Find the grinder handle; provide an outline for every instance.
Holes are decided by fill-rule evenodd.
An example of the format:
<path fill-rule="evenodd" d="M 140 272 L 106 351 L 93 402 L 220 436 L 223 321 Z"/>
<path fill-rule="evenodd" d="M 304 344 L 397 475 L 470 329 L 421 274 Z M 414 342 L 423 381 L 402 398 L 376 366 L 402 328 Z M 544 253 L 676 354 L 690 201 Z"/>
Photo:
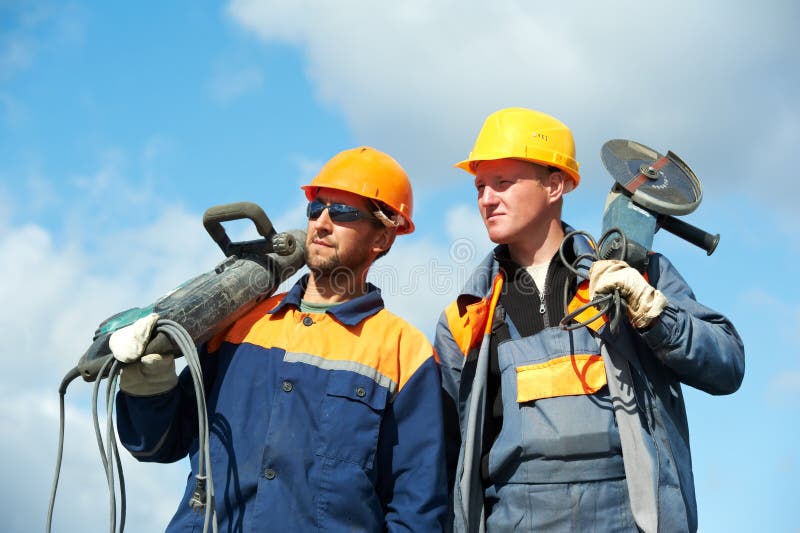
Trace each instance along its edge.
<path fill-rule="evenodd" d="M 709 256 L 713 253 L 720 239 L 720 234 L 713 235 L 701 229 L 669 215 L 659 215 L 658 220 L 659 226 L 671 233 L 697 246 L 706 251 Z"/>

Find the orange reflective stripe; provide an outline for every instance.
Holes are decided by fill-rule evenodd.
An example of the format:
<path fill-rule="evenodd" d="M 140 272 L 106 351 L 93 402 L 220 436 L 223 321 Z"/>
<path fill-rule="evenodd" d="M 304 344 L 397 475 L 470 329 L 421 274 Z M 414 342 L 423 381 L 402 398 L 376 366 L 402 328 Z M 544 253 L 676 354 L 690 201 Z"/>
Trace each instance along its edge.
<path fill-rule="evenodd" d="M 219 349 L 224 341 L 240 344 L 254 323 L 264 316 L 282 300 L 286 293 L 282 294 L 274 295 L 258 305 L 244 316 L 235 322 L 231 327 L 218 333 L 208 342 L 207 349 L 208 353 L 213 353 Z"/>
<path fill-rule="evenodd" d="M 493 317 L 496 306 L 500 296 L 502 286 L 504 279 L 502 274 L 498 273 L 493 282 L 493 286 L 489 308 L 488 319 L 485 324 L 484 335 L 487 335 L 491 333 Z"/>
<path fill-rule="evenodd" d="M 494 280 L 492 293 L 489 298 L 485 298 L 471 304 L 466 305 L 462 315 L 458 301 L 453 302 L 446 308 L 445 313 L 450 331 L 459 349 L 464 356 L 468 355 L 469 350 L 478 345 L 486 331 L 491 331 L 491 320 L 487 319 L 493 315 L 503 281 L 502 275 L 498 274 Z"/>
<path fill-rule="evenodd" d="M 596 354 L 578 354 L 559 357 L 544 363 L 522 366 L 517 368 L 517 385 L 518 389 L 517 402 L 521 403 L 535 400 L 562 396 L 585 395 L 594 393 L 607 383 L 605 367 L 601 356 Z"/>
<path fill-rule="evenodd" d="M 284 295 L 278 295 L 265 301 L 235 323 L 233 327 L 213 340 L 217 347 L 225 341 L 235 344 L 248 343 L 268 349 L 275 347 L 282 349 L 296 359 L 319 361 L 319 366 L 335 368 L 354 368 L 373 369 L 381 382 L 389 381 L 396 384 L 398 393 L 422 364 L 433 355 L 433 349 L 425 336 L 385 309 L 354 327 L 344 326 L 328 314 L 308 314 L 288 305 L 285 312 L 274 315 L 266 313 L 279 303 Z M 310 316 L 312 321 L 303 321 Z"/>
<path fill-rule="evenodd" d="M 450 331 L 456 344 L 463 355 L 467 354 L 472 346 L 476 344 L 480 336 L 481 329 L 480 325 L 483 323 L 488 305 L 487 301 L 484 299 L 466 306 L 464 316 L 460 314 L 458 301 L 455 301 L 446 308 L 445 313 Z"/>
<path fill-rule="evenodd" d="M 584 322 L 596 316 L 597 318 L 586 326 L 596 332 L 608 322 L 606 315 L 601 315 L 596 307 L 590 306 L 574 317 L 575 322 Z M 589 302 L 589 281 L 584 279 L 580 284 L 573 299 L 569 303 L 567 307 L 567 314 L 570 313 Z"/>

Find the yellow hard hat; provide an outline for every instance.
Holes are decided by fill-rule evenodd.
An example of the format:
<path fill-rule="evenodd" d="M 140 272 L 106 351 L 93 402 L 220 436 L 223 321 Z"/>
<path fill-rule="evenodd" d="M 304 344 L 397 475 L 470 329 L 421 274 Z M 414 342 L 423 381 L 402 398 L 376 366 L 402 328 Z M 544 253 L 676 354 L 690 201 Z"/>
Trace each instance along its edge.
<path fill-rule="evenodd" d="M 396 234 L 408 234 L 414 231 L 414 225 L 412 221 L 413 199 L 411 184 L 405 171 L 395 159 L 372 147 L 363 146 L 342 151 L 329 160 L 310 183 L 301 187 L 309 201 L 314 199 L 318 189 L 322 187 L 350 192 L 382 203 L 393 211 L 393 215 L 400 215 L 401 221 Z"/>
<path fill-rule="evenodd" d="M 575 159 L 575 146 L 571 131 L 565 124 L 551 116 L 537 111 L 523 108 L 506 108 L 489 115 L 485 121 L 472 150 L 466 160 L 459 162 L 455 166 L 474 174 L 476 165 L 479 161 L 509 158 L 520 159 L 547 166 L 553 166 L 562 170 L 572 178 L 576 188 L 580 180 L 579 165 Z"/>

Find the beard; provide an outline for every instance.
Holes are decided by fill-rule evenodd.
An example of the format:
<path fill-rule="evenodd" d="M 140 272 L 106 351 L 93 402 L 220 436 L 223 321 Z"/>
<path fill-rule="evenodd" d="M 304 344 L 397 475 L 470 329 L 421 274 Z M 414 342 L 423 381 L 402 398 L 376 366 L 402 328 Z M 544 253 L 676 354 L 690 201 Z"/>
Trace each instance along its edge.
<path fill-rule="evenodd" d="M 305 255 L 305 261 L 313 277 L 318 283 L 322 283 L 337 293 L 345 294 L 351 291 L 359 282 L 364 270 L 367 269 L 372 260 L 369 248 L 357 247 L 347 250 L 346 254 L 341 254 L 338 246 L 334 245 L 329 254 L 323 255 L 313 252 L 311 244 L 312 236 L 308 237 Z"/>
<path fill-rule="evenodd" d="M 315 255 L 310 255 L 307 250 L 306 255 L 306 264 L 311 272 L 316 278 L 329 277 L 336 271 L 341 268 L 341 261 L 339 257 L 338 252 L 334 251 L 332 255 L 326 258 Z"/>
<path fill-rule="evenodd" d="M 305 255 L 305 262 L 311 272 L 315 278 L 321 278 L 330 276 L 333 272 L 341 266 L 341 260 L 339 254 L 338 246 L 334 245 L 330 250 L 331 253 L 326 256 L 320 255 L 318 249 L 316 253 L 312 251 L 313 247 L 312 242 L 315 236 L 309 231 L 306 240 Z"/>

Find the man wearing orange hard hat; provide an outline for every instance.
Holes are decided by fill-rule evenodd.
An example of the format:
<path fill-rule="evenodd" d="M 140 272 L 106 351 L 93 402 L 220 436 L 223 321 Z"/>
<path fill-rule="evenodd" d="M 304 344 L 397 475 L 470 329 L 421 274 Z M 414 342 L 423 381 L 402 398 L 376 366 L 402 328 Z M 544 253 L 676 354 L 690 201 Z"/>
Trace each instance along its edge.
<path fill-rule="evenodd" d="M 210 444 L 217 517 L 220 531 L 439 531 L 443 528 L 447 507 L 440 377 L 431 345 L 421 332 L 385 309 L 379 289 L 365 280 L 372 263 L 390 249 L 396 236 L 413 232 L 411 183 L 402 167 L 389 155 L 367 146 L 343 151 L 328 161 L 311 183 L 302 187 L 308 200 L 306 258 L 309 272 L 286 293 L 269 298 L 200 350 L 212 429 Z M 190 421 L 196 409 L 190 375 L 176 376 L 172 359 L 155 361 L 139 353 L 121 375 L 117 422 L 122 443 L 140 460 L 170 462 L 195 453 Z M 190 508 L 194 474 L 167 531 L 201 530 L 204 517 Z M 153 324 L 133 324 L 145 333 Z"/>
<path fill-rule="evenodd" d="M 563 196 L 581 183 L 572 132 L 564 123 L 547 114 L 521 107 L 497 110 L 486 119 L 468 159 L 455 165 L 473 175 L 478 207 L 489 237 L 498 246 L 481 262 L 454 302 L 444 310 L 437 327 L 435 346 L 441 362 L 446 414 L 445 421 L 453 529 L 460 532 L 503 531 L 584 532 L 695 531 L 697 518 L 687 424 L 681 382 L 713 394 L 729 394 L 740 386 L 745 368 L 742 341 L 728 318 L 697 302 L 689 286 L 666 258 L 653 252 L 644 275 L 622 261 L 594 260 L 584 282 L 579 284 L 567 265 L 593 255 L 588 241 L 579 235 L 561 245 L 572 229 L 561 220 Z M 625 302 L 625 316 L 617 330 L 607 327 L 605 314 L 586 320 L 586 327 L 571 329 L 559 327 L 567 312 L 598 295 L 617 290 Z"/>

